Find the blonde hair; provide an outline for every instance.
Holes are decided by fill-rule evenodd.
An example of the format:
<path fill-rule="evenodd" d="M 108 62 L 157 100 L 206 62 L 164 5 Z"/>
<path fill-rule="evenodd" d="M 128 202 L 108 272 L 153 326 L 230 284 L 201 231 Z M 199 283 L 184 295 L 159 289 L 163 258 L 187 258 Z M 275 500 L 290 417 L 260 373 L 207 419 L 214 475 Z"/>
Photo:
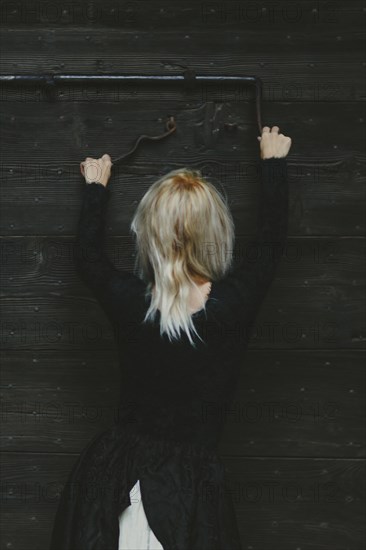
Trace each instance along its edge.
<path fill-rule="evenodd" d="M 200 171 L 187 168 L 183 168 L 170 171 L 153 183 L 141 200 L 134 215 L 130 228 L 136 238 L 136 250 L 135 273 L 147 283 L 145 298 L 151 297 L 151 301 L 143 322 L 152 321 L 160 310 L 160 335 L 167 334 L 170 341 L 179 338 L 182 328 L 187 335 L 191 345 L 195 347 L 191 334 L 195 334 L 202 340 L 196 331 L 188 305 L 189 294 L 193 286 L 198 289 L 194 279 L 217 280 L 223 277 L 231 267 L 232 258 L 228 252 L 232 252 L 235 237 L 233 220 L 225 197 L 208 181 L 202 175 Z M 202 309 L 206 312 L 206 302 Z"/>

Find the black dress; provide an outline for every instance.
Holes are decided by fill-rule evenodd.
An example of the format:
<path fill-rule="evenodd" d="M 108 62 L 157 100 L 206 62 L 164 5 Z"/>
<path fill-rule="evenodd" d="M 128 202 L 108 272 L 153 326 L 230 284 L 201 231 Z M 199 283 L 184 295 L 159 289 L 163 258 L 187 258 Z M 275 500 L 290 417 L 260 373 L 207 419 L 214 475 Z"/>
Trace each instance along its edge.
<path fill-rule="evenodd" d="M 53 527 L 50 550 L 118 550 L 119 526 L 118 517 L 130 503 L 129 491 L 139 479 L 142 499 L 149 525 L 165 550 L 241 550 L 241 546 L 235 510 L 229 492 L 225 486 L 227 471 L 217 451 L 225 420 L 225 414 L 236 387 L 251 329 L 260 306 L 273 279 L 287 239 L 288 213 L 288 183 L 286 158 L 259 159 L 260 186 L 257 236 L 250 249 L 224 279 L 212 283 L 205 314 L 203 309 L 193 314 L 196 329 L 205 343 L 196 338 L 195 350 L 184 333 L 180 341 L 171 342 L 159 333 L 159 316 L 153 324 L 141 324 L 150 301 L 144 295 L 146 284 L 132 273 L 117 269 L 110 261 L 103 250 L 105 209 L 110 189 L 98 183 L 83 184 L 83 199 L 76 243 L 75 264 L 80 277 L 92 291 L 113 326 L 120 355 L 121 382 L 118 420 L 109 429 L 98 434 L 88 443 L 75 463 L 62 492 Z"/>

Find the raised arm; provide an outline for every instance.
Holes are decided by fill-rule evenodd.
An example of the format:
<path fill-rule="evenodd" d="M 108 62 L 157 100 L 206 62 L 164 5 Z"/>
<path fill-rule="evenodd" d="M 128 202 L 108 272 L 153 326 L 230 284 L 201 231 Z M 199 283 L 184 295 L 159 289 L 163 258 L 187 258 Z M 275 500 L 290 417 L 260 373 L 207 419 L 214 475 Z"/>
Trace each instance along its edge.
<path fill-rule="evenodd" d="M 287 240 L 288 220 L 288 180 L 286 155 L 291 145 L 291 139 L 277 133 L 277 137 L 273 136 L 273 141 L 265 136 L 264 140 L 267 144 L 262 144 L 261 151 L 262 157 L 259 161 L 259 165 L 261 177 L 260 181 L 259 202 L 257 221 L 257 229 L 255 238 L 246 249 L 237 265 L 226 278 L 239 292 L 241 299 L 241 305 L 252 314 L 256 312 L 275 276 L 277 266 L 283 254 Z M 262 135 L 262 139 L 266 132 L 264 127 Z M 282 140 L 281 136 L 286 139 Z"/>
<path fill-rule="evenodd" d="M 133 285 L 137 278 L 133 273 L 117 269 L 107 256 L 104 249 L 105 213 L 110 191 L 107 187 L 108 177 L 99 173 L 98 181 L 91 182 L 87 177 L 82 189 L 82 204 L 77 229 L 74 252 L 74 265 L 80 278 L 92 292 L 110 319 L 115 320 L 129 296 Z"/>

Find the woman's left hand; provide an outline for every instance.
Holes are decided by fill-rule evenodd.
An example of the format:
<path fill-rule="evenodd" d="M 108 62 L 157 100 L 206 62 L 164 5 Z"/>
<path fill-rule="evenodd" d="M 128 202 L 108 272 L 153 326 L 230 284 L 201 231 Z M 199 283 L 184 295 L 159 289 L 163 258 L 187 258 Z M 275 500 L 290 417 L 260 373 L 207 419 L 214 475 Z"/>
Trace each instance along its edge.
<path fill-rule="evenodd" d="M 95 159 L 90 157 L 86 157 L 85 161 L 81 162 L 80 165 L 81 174 L 85 177 L 86 183 L 99 182 L 105 186 L 107 186 L 109 180 L 111 175 L 111 168 L 113 164 L 111 158 L 108 154 L 104 154 L 101 158 Z"/>

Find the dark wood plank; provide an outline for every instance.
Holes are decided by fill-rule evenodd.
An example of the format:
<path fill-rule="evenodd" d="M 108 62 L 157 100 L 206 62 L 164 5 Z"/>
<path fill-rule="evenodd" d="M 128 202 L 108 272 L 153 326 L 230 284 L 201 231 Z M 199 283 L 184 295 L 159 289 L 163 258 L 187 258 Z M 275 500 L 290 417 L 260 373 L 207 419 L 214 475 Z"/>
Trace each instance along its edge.
<path fill-rule="evenodd" d="M 319 239 L 298 239 L 290 237 L 285 256 L 277 271 L 277 275 L 258 314 L 251 333 L 250 346 L 257 348 L 288 349 L 363 348 L 365 340 L 364 309 L 362 290 L 364 255 L 364 240 L 359 238 Z M 43 239 L 26 238 L 16 239 L 6 238 L 4 252 L 6 260 L 2 277 L 2 308 L 3 322 L 1 338 L 3 349 L 55 349 L 62 350 L 81 349 L 87 346 L 90 350 L 109 349 L 114 337 L 113 327 L 89 290 L 78 280 L 72 260 L 73 241 L 65 238 L 58 239 L 57 243 Z M 134 258 L 125 256 L 127 250 L 116 237 L 117 246 L 110 252 L 108 242 L 107 252 L 119 268 L 133 270 Z M 236 263 L 245 256 L 250 239 L 238 239 L 234 250 Z M 243 340 L 246 336 L 245 327 L 238 325 L 236 338 Z"/>
<path fill-rule="evenodd" d="M 78 299 L 78 295 L 85 303 L 85 298 L 89 297 L 94 300 L 90 290 L 84 285 L 77 275 L 74 263 L 75 245 L 75 236 L 46 237 L 42 236 L 27 236 L 23 237 L 0 237 L 0 249 L 2 262 L 0 295 L 8 300 L 20 297 L 37 298 L 56 289 L 59 297 Z M 289 236 L 268 296 L 272 295 L 272 288 L 277 290 L 294 289 L 303 292 L 310 287 L 323 289 L 332 286 L 324 294 L 336 293 L 336 289 L 348 286 L 361 291 L 363 287 L 363 270 L 365 265 L 364 248 L 364 237 L 335 237 L 331 236 L 297 237 Z M 133 272 L 135 260 L 135 246 L 132 236 L 106 236 L 105 243 L 105 253 L 118 269 Z M 239 264 L 243 259 L 253 257 L 252 246 L 255 231 L 251 227 L 252 235 L 236 235 L 233 253 L 233 265 Z M 116 233 L 116 226 L 111 227 L 107 221 L 107 229 L 113 229 Z M 244 222 L 248 229 L 249 223 L 245 218 Z M 255 217 L 252 211 L 251 218 Z"/>
<path fill-rule="evenodd" d="M 272 19 L 258 25 L 249 24 L 248 28 L 242 25 L 233 32 L 220 22 L 217 30 L 201 23 L 198 29 L 191 28 L 191 23 L 179 33 L 174 29 L 159 33 L 159 38 L 152 43 L 151 30 L 109 28 L 87 28 L 83 26 L 45 29 L 15 27 L 6 32 L 0 64 L 0 72 L 4 74 L 64 73 L 77 74 L 112 73 L 157 74 L 180 74 L 185 67 L 189 66 L 202 74 L 254 74 L 264 80 L 264 100 L 277 101 L 350 101 L 361 100 L 364 96 L 364 84 L 362 73 L 364 65 L 362 7 L 360 2 L 343 20 L 343 11 L 337 15 L 339 22 L 333 22 L 322 15 L 322 23 L 312 21 L 304 25 L 305 16 L 297 23 L 286 21 L 287 4 L 283 3 Z M 314 9 L 326 11 L 325 2 L 321 7 L 304 2 L 307 12 Z M 333 3 L 333 12 L 339 9 Z M 200 3 L 199 7 L 204 9 L 205 3 Z M 263 33 L 265 40 L 258 38 Z M 293 19 L 296 21 L 296 7 Z"/>
<path fill-rule="evenodd" d="M 159 40 L 152 44 L 150 30 L 132 29 L 127 30 L 98 28 L 72 27 L 46 28 L 16 27 L 7 31 L 0 67 L 2 73 L 13 73 L 22 52 L 27 52 L 27 57 L 22 59 L 22 72 L 27 73 L 57 71 L 78 73 L 81 66 L 86 73 L 98 70 L 110 73 L 124 70 L 143 74 L 150 71 L 159 72 L 166 66 L 178 72 L 191 61 L 202 70 L 214 70 L 226 66 L 226 74 L 243 69 L 243 52 L 245 48 L 245 66 L 260 66 L 260 62 L 270 63 L 276 60 L 288 68 L 292 61 L 289 49 L 295 48 L 298 62 L 312 67 L 311 62 L 330 61 L 341 63 L 346 61 L 351 50 L 355 55 L 354 61 L 362 61 L 363 26 L 359 18 L 363 9 L 360 4 L 349 16 L 348 26 L 341 21 L 337 24 L 311 24 L 311 41 L 305 27 L 296 32 L 296 27 L 278 17 L 261 24 L 222 33 L 219 41 L 215 29 L 201 27 L 195 29 L 167 30 L 159 34 Z M 266 40 L 258 40 L 258 32 L 264 32 L 271 44 Z M 31 71 L 31 58 L 35 63 Z M 130 56 L 131 48 L 134 55 Z"/>
<path fill-rule="evenodd" d="M 365 374 L 365 351 L 262 351 L 249 349 L 243 362 L 243 368 L 233 401 L 219 409 L 207 402 L 202 411 L 202 422 L 211 414 L 224 420 L 224 432 L 220 447 L 222 453 L 237 456 L 270 456 L 365 457 L 365 437 L 363 425 Z M 119 366 L 115 350 L 99 351 L 91 356 L 86 346 L 82 351 L 55 353 L 55 351 L 9 351 L 3 362 L 1 382 L 2 416 L 1 446 L 4 451 L 59 452 L 75 453 L 80 451 L 95 434 L 109 427 L 118 417 L 117 407 L 119 395 Z"/>
<path fill-rule="evenodd" d="M 88 31 L 100 28 L 142 31 L 159 29 L 162 33 L 175 29 L 183 33 L 185 29 L 214 31 L 219 30 L 226 32 L 233 30 L 240 32 L 251 30 L 263 31 L 272 31 L 274 26 L 287 32 L 290 24 L 293 32 L 312 32 L 333 30 L 343 33 L 346 28 L 362 29 L 363 5 L 359 0 L 349 0 L 346 5 L 336 2 L 299 0 L 296 5 L 268 0 L 264 0 L 259 4 L 247 4 L 236 0 L 195 2 L 194 0 L 185 0 L 184 4 L 176 0 L 138 0 L 122 2 L 116 2 L 112 0 L 98 0 L 91 2 L 65 4 L 62 0 L 56 0 L 50 4 L 42 2 L 37 5 L 37 10 L 25 0 L 19 0 L 16 5 L 6 3 L 2 4 L 1 19 L 1 26 L 14 30 L 31 27 L 41 29 L 50 25 L 54 30 L 76 26 Z"/>
<path fill-rule="evenodd" d="M 140 133 L 155 135 L 163 132 L 165 118 L 160 116 L 169 111 L 165 105 L 142 108 L 141 102 L 123 103 L 93 104 L 93 115 L 88 103 L 74 104 L 72 114 L 68 103 L 31 105 L 6 103 L 6 111 L 2 115 L 2 137 L 9 147 L 1 169 L 1 235 L 22 235 L 26 233 L 56 235 L 73 232 L 80 207 L 80 198 L 83 181 L 78 164 L 87 156 L 100 156 L 107 152 L 114 158 L 128 151 Z M 233 212 L 238 233 L 250 231 L 245 221 L 253 222 L 256 209 L 259 178 L 257 163 L 259 156 L 253 106 L 246 103 L 246 110 L 236 103 L 215 105 L 209 104 L 177 110 L 177 131 L 165 140 L 155 143 L 144 143 L 129 161 L 113 167 L 111 183 L 111 221 L 115 213 L 121 221 L 119 233 L 128 234 L 129 223 L 140 199 L 154 181 L 173 168 L 191 166 L 198 169 L 224 193 Z M 358 104 L 346 104 L 337 117 L 333 116 L 335 104 L 295 104 L 276 104 L 270 108 L 272 120 L 280 125 L 294 141 L 288 161 L 290 188 L 290 234 L 309 235 L 364 235 L 365 221 L 365 197 L 363 183 L 365 174 L 364 135 Z M 237 122 L 237 131 L 225 131 L 225 121 Z M 301 111 L 307 124 L 294 124 Z M 339 133 L 339 125 L 347 131 Z M 15 138 L 17 147 L 10 147 Z"/>
<path fill-rule="evenodd" d="M 365 163 L 360 159 L 348 157 L 338 161 L 334 159 L 322 164 L 316 160 L 310 163 L 304 159 L 295 165 L 292 161 L 288 160 L 289 188 L 289 234 L 302 236 L 323 235 L 348 235 L 363 236 L 365 231 L 365 197 L 363 186 L 365 175 Z M 1 168 L 2 185 L 0 193 L 1 211 L 0 227 L 2 235 L 44 234 L 57 236 L 74 233 L 80 210 L 81 192 L 84 182 L 76 173 L 78 163 L 88 155 L 85 151 L 69 166 L 43 167 L 34 163 L 6 163 Z M 111 196 L 107 213 L 107 235 L 128 235 L 130 223 L 139 202 L 150 186 L 160 177 L 172 169 L 185 165 L 200 169 L 203 176 L 213 183 L 218 191 L 224 195 L 234 218 L 237 235 L 254 233 L 258 203 L 259 178 L 253 160 L 242 161 L 238 160 L 218 162 L 214 158 L 190 163 L 172 161 L 164 166 L 140 164 L 137 160 L 136 166 L 115 165 L 110 183 Z M 108 146 L 101 150 L 95 149 L 91 156 L 99 156 L 111 150 Z M 146 149 L 137 154 L 146 154 Z M 154 154 L 151 147 L 149 154 Z"/>
<path fill-rule="evenodd" d="M 170 164 L 176 165 L 209 162 L 221 165 L 230 173 L 230 167 L 238 163 L 249 164 L 248 173 L 253 177 L 253 165 L 259 157 L 258 133 L 253 102 L 228 100 L 224 98 L 220 102 L 196 100 L 188 101 L 149 101 L 146 105 L 139 99 L 128 101 L 108 101 L 104 94 L 102 101 L 70 102 L 37 102 L 30 105 L 25 102 L 6 101 L 1 114 L 2 138 L 10 146 L 3 170 L 13 168 L 13 174 L 25 166 L 32 170 L 32 182 L 35 177 L 57 175 L 61 178 L 80 176 L 79 163 L 83 158 L 108 151 L 113 158 L 130 150 L 140 134 L 156 135 L 163 133 L 168 115 L 174 115 L 177 125 L 176 132 L 164 140 L 154 143 L 144 143 L 131 159 L 118 165 L 117 173 L 125 174 L 125 164 L 137 166 L 141 164 L 156 166 L 161 169 Z M 330 162 L 336 167 L 347 160 L 352 170 L 352 162 L 365 160 L 364 147 L 364 123 L 362 109 L 357 102 L 345 102 L 340 109 L 336 102 L 321 103 L 316 101 L 304 103 L 278 101 L 264 104 L 263 124 L 277 123 L 286 134 L 291 136 L 293 143 L 288 159 L 290 165 L 317 166 L 319 171 Z M 236 130 L 225 127 L 226 122 L 238 124 Z M 16 140 L 17 148 L 11 146 Z"/>

